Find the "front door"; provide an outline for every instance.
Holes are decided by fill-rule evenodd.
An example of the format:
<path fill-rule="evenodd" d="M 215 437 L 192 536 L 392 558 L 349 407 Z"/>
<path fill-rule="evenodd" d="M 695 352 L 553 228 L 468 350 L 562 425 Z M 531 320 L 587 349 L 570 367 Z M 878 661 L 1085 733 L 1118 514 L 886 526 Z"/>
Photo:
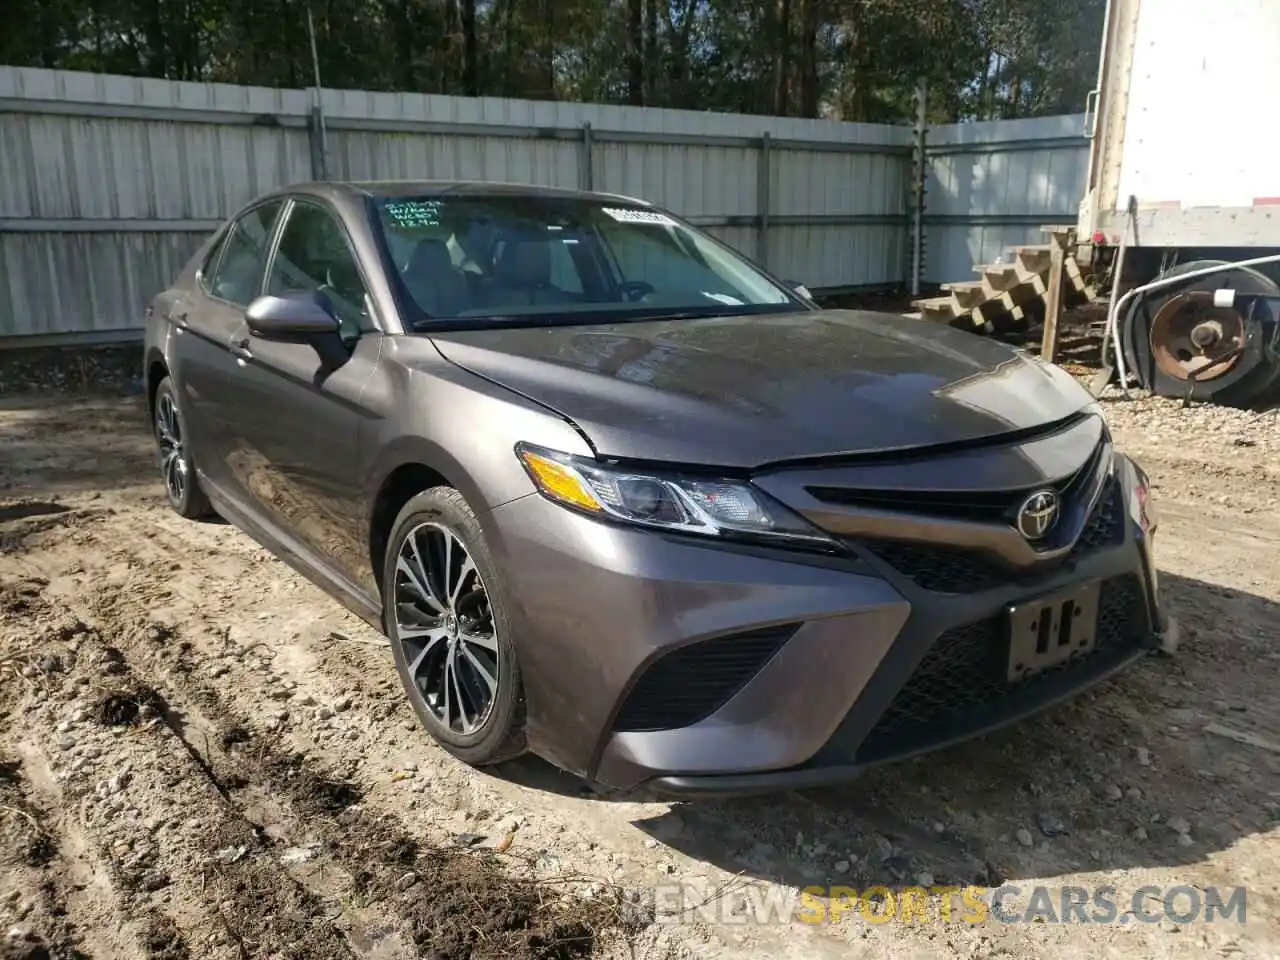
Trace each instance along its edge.
<path fill-rule="evenodd" d="M 233 403 L 234 443 L 229 459 L 237 488 L 247 493 L 246 508 L 352 583 L 366 582 L 370 562 L 363 513 L 360 505 L 357 445 L 362 421 L 371 415 L 360 401 L 378 363 L 383 339 L 374 322 L 366 283 L 338 214 L 317 201 L 300 199 L 291 201 L 274 255 L 267 268 L 266 291 L 269 295 L 305 290 L 321 294 L 339 322 L 340 335 L 317 342 L 286 342 L 252 337 L 244 324 L 233 337 L 232 352 L 237 357 Z"/>
<path fill-rule="evenodd" d="M 244 310 L 261 288 L 266 256 L 276 219 L 283 207 L 283 200 L 269 200 L 245 212 L 230 226 L 205 259 L 192 287 L 170 305 L 168 319 L 174 330 L 168 356 L 170 370 L 187 423 L 192 457 L 200 473 L 210 481 L 215 493 L 226 488 L 229 481 L 226 458 L 231 443 L 223 411 L 232 398 L 234 363 L 230 350 L 232 339 L 245 322 Z"/>

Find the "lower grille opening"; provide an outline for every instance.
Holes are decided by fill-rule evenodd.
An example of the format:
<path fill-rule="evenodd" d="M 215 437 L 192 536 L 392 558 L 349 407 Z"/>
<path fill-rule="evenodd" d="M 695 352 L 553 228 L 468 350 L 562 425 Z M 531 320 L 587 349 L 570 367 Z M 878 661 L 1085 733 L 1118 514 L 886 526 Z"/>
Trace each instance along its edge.
<path fill-rule="evenodd" d="M 936 592 L 959 594 L 975 593 L 991 589 L 1011 579 L 1011 573 L 986 555 L 973 551 L 900 541 L 866 539 L 858 541 L 886 563 L 924 589 Z"/>
<path fill-rule="evenodd" d="M 991 558 L 978 552 L 903 541 L 860 539 L 858 543 L 870 550 L 886 563 L 924 589 L 940 593 L 967 594 L 985 591 L 1015 579 L 1016 575 Z M 1124 535 L 1124 512 L 1117 481 L 1111 478 L 1068 557 L 1075 559 L 1102 548 L 1120 543 Z M 1055 568 L 1058 564 L 1048 564 L 1045 571 Z"/>
<path fill-rule="evenodd" d="M 1054 678 L 1089 672 L 1109 662 L 1117 662 L 1141 645 L 1148 630 L 1147 612 L 1140 582 L 1135 576 L 1127 575 L 1103 582 L 1099 605 L 1099 619 L 1095 647 L 1084 656 L 1063 663 L 1019 683 L 1009 683 L 1006 675 L 1008 640 L 1003 614 L 948 630 L 939 637 L 856 752 L 858 761 L 867 762 L 921 749 L 971 727 L 977 728 L 999 719 L 1000 708 L 1014 695 L 1028 694 Z"/>
<path fill-rule="evenodd" d="M 1107 482 L 1099 501 L 1071 551 L 1069 556 L 1074 558 L 1104 547 L 1113 546 L 1123 541 L 1124 535 L 1124 508 L 1118 482 L 1114 477 Z"/>
<path fill-rule="evenodd" d="M 614 732 L 655 731 L 685 727 L 703 720 L 722 706 L 749 681 L 798 629 L 798 623 L 726 636 L 692 643 L 661 656 L 648 667 L 627 695 L 613 725 Z"/>

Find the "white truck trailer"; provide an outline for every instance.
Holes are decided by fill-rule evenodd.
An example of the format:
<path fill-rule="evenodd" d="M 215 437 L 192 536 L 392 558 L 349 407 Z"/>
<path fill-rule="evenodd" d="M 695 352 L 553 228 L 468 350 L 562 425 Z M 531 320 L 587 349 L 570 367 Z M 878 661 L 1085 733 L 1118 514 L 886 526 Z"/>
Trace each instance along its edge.
<path fill-rule="evenodd" d="M 1249 406 L 1280 394 L 1280 126 L 1264 107 L 1280 88 L 1280 0 L 1109 0 L 1097 89 L 1090 93 L 1085 130 L 1092 140 L 1085 197 L 1080 206 L 1077 233 L 1102 289 L 1111 288 L 1111 362 L 1120 373 L 1161 394 Z"/>

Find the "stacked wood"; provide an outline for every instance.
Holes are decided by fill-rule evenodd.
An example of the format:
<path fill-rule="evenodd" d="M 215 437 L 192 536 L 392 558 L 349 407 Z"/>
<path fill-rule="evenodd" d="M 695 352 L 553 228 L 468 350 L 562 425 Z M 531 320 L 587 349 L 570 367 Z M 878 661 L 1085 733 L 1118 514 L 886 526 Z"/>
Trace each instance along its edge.
<path fill-rule="evenodd" d="M 1050 236 L 1050 243 L 1012 247 L 1010 262 L 974 265 L 978 280 L 943 284 L 941 295 L 913 302 L 921 317 L 959 327 L 991 332 L 999 325 L 1011 325 L 1028 319 L 1034 313 L 1043 314 L 1043 305 L 1048 298 L 1050 269 L 1056 244 L 1066 252 L 1063 267 L 1063 303 L 1068 306 L 1096 299 L 1096 291 L 1085 276 L 1074 254 L 1074 228 L 1048 225 L 1041 230 Z"/>

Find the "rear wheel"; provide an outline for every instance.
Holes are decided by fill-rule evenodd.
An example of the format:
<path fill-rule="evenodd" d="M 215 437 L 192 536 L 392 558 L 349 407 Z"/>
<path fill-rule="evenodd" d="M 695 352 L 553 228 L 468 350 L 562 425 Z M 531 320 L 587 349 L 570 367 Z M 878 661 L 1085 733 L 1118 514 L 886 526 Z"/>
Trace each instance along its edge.
<path fill-rule="evenodd" d="M 158 386 L 153 406 L 153 430 L 158 450 L 161 475 L 168 501 L 174 510 L 184 517 L 195 520 L 213 514 L 211 504 L 200 486 L 191 454 L 187 424 L 179 404 L 177 393 L 170 378 L 166 376 Z"/>
<path fill-rule="evenodd" d="M 474 765 L 494 764 L 524 753 L 524 703 L 520 673 L 511 642 L 505 595 L 474 512 L 455 489 L 438 486 L 413 497 L 395 520 L 383 568 L 384 617 L 397 668 L 413 709 L 431 736 L 455 757 Z"/>

